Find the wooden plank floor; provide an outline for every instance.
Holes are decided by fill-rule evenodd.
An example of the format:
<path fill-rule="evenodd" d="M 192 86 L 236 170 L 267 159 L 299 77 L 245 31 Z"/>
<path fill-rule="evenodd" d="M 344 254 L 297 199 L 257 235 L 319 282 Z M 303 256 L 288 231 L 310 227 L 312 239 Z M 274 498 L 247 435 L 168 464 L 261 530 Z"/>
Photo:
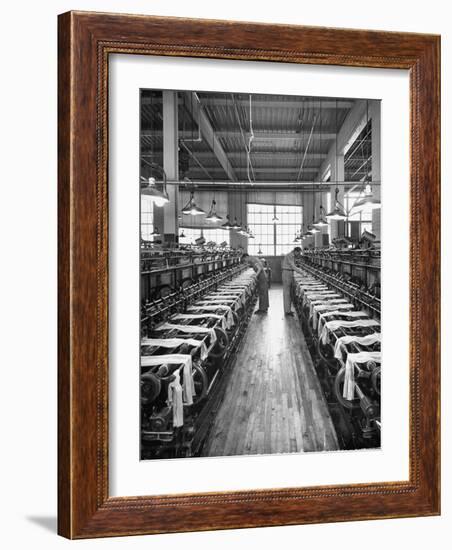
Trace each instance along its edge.
<path fill-rule="evenodd" d="M 270 288 L 270 308 L 267 316 L 254 315 L 248 328 L 223 400 L 203 450 L 202 456 L 222 456 L 335 450 L 339 448 L 336 433 L 306 344 L 297 318 L 284 317 L 283 309 L 282 286 Z"/>

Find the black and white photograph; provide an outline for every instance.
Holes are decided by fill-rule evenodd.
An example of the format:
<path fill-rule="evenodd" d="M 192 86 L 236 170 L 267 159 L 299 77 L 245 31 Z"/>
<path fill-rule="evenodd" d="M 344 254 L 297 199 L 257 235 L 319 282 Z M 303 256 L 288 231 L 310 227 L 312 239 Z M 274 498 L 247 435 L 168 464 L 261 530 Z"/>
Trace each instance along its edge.
<path fill-rule="evenodd" d="M 141 318 L 140 351 L 141 459 L 207 457 L 335 451 L 379 448 L 381 439 L 380 400 L 381 352 L 380 301 L 380 101 L 366 98 L 318 97 L 141 89 L 140 94 L 140 290 Z"/>

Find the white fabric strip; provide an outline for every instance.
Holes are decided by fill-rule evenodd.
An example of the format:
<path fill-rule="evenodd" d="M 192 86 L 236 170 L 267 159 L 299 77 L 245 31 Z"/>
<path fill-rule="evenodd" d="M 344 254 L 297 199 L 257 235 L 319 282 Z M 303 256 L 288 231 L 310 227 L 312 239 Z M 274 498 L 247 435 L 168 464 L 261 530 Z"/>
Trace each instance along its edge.
<path fill-rule="evenodd" d="M 323 312 L 325 313 L 320 314 L 318 324 L 318 333 L 320 337 L 326 317 L 333 315 L 338 315 L 344 318 L 358 318 L 360 317 L 364 319 L 369 318 L 368 314 L 364 311 L 341 311 L 338 309 L 331 311 Z"/>
<path fill-rule="evenodd" d="M 216 311 L 221 310 L 225 311 L 226 320 L 227 328 L 231 328 L 234 324 L 234 319 L 232 313 L 232 307 L 225 305 L 205 305 L 203 306 L 191 306 L 186 310 L 191 311 Z"/>
<path fill-rule="evenodd" d="M 232 294 L 214 293 L 215 294 L 210 294 L 204 297 L 207 299 L 218 299 L 222 300 L 227 299 L 232 299 L 240 302 L 244 305 L 246 302 L 246 298 L 244 293 L 241 293 L 237 295 Z"/>
<path fill-rule="evenodd" d="M 187 405 L 193 405 L 193 395 L 195 395 L 195 390 L 192 372 L 192 356 L 189 354 L 167 354 L 169 355 L 147 356 L 141 356 L 141 367 L 158 366 L 166 364 L 179 364 L 183 365 L 183 379 L 184 399 Z"/>
<path fill-rule="evenodd" d="M 211 346 L 216 342 L 216 334 L 214 328 L 201 327 L 194 325 L 186 325 L 165 323 L 156 328 L 156 330 L 177 330 L 181 332 L 196 334 L 196 333 L 205 334 L 209 334 L 211 338 Z"/>
<path fill-rule="evenodd" d="M 317 299 L 310 301 L 309 306 L 310 316 L 313 316 L 314 311 L 314 307 L 320 305 L 344 304 L 349 304 L 348 300 L 342 298 L 326 297 L 322 299 Z"/>
<path fill-rule="evenodd" d="M 207 358 L 207 348 L 205 344 L 204 340 L 198 340 L 191 338 L 171 338 L 165 339 L 149 338 L 145 338 L 141 340 L 141 346 L 150 346 L 170 348 L 185 344 L 189 345 L 196 348 L 200 348 L 200 356 L 203 361 Z"/>
<path fill-rule="evenodd" d="M 354 343 L 364 345 L 364 346 L 371 345 L 377 342 L 381 342 L 381 333 L 371 333 L 373 334 L 363 336 L 349 335 L 343 336 L 337 339 L 335 344 L 334 353 L 335 358 L 342 359 L 343 347 L 351 343 Z"/>
<path fill-rule="evenodd" d="M 303 304 L 305 305 L 312 300 L 332 298 L 339 298 L 342 296 L 341 295 L 334 292 L 329 291 L 326 291 L 322 292 L 305 292 L 303 296 Z"/>
<path fill-rule="evenodd" d="M 319 316 L 321 312 L 333 311 L 338 310 L 347 310 L 355 308 L 352 304 L 348 303 L 338 303 L 338 300 L 334 300 L 326 304 L 322 302 L 320 305 L 314 305 L 313 308 L 312 318 L 313 320 L 313 329 L 317 328 Z"/>
<path fill-rule="evenodd" d="M 222 329 L 224 330 L 228 329 L 226 317 L 225 315 L 221 315 L 210 313 L 205 313 L 203 314 L 178 314 L 172 317 L 171 320 L 184 320 L 210 318 L 220 320 Z"/>
<path fill-rule="evenodd" d="M 380 326 L 379 322 L 372 319 L 363 319 L 361 320 L 352 321 L 340 320 L 336 320 L 327 322 L 323 328 L 321 335 L 321 341 L 325 346 L 329 341 L 330 332 L 332 332 L 340 328 L 368 327 L 373 326 Z"/>
<path fill-rule="evenodd" d="M 328 287 L 324 286 L 307 286 L 309 287 L 303 286 L 298 286 L 297 289 L 297 294 L 299 297 L 303 297 L 306 292 L 316 292 L 329 291 Z"/>
<path fill-rule="evenodd" d="M 343 397 L 348 400 L 353 400 L 355 395 L 354 370 L 358 363 L 366 363 L 369 361 L 373 361 L 377 363 L 381 363 L 381 352 L 359 352 L 357 353 L 349 353 L 347 357 L 344 380 L 343 393 Z"/>
<path fill-rule="evenodd" d="M 217 299 L 213 298 L 215 299 L 203 300 L 197 301 L 195 305 L 230 305 L 232 304 L 233 309 L 236 310 L 238 309 L 239 301 L 235 300 L 227 299 Z"/>

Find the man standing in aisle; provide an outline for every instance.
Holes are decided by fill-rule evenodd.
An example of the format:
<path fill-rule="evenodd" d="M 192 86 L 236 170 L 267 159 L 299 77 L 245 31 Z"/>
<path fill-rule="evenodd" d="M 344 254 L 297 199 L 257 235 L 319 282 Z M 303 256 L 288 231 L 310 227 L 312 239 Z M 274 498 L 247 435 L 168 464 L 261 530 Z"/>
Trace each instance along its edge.
<path fill-rule="evenodd" d="M 257 281 L 259 301 L 259 309 L 254 313 L 259 314 L 266 314 L 269 306 L 268 285 L 267 277 L 265 271 L 264 267 L 261 261 L 257 257 L 249 256 L 246 252 L 242 256 L 242 261 L 248 265 L 253 268 L 257 275 Z"/>
<path fill-rule="evenodd" d="M 300 247 L 295 247 L 293 251 L 284 256 L 282 260 L 282 274 L 283 292 L 284 310 L 285 316 L 293 316 L 293 312 L 291 311 L 292 295 L 292 291 L 294 283 L 294 271 L 303 274 L 303 271 L 295 265 L 295 261 L 301 257 L 302 251 Z"/>

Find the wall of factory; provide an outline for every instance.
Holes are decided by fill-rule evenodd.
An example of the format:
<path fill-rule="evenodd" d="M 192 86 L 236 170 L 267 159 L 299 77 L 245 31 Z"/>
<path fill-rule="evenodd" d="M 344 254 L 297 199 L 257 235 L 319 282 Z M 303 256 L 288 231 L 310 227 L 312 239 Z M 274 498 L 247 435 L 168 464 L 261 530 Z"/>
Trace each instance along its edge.
<path fill-rule="evenodd" d="M 319 192 L 315 198 L 315 213 L 314 209 L 314 200 L 313 193 L 309 191 L 302 192 L 298 191 L 282 191 L 278 192 L 266 191 L 243 191 L 231 189 L 227 191 L 220 191 L 215 193 L 216 209 L 217 214 L 225 221 L 228 214 L 232 224 L 237 218 L 237 222 L 247 226 L 247 203 L 262 204 L 291 205 L 303 206 L 305 228 L 313 221 L 313 217 L 318 218 L 321 198 Z M 206 221 L 204 216 L 195 216 L 183 215 L 178 224 L 185 227 L 202 228 L 211 228 L 216 226 L 210 222 Z M 212 191 L 202 190 L 195 190 L 194 200 L 196 204 L 207 213 L 210 209 L 214 196 Z M 272 279 L 274 283 L 281 283 L 281 257 L 269 256 L 265 258 L 272 271 Z M 248 238 L 231 231 L 230 236 L 230 243 L 233 248 L 242 247 L 246 252 L 248 243 Z M 322 246 L 322 233 L 295 244 L 303 247 Z M 187 189 L 179 189 L 179 212 L 189 200 L 191 192 Z M 322 196 L 322 204 L 326 208 L 327 200 L 325 192 Z M 328 232 L 325 227 L 323 232 Z"/>
<path fill-rule="evenodd" d="M 322 198 L 318 192 L 314 198 L 312 191 L 282 191 L 278 192 L 268 191 L 243 191 L 231 189 L 232 190 L 215 192 L 204 190 L 195 190 L 194 198 L 196 205 L 203 209 L 206 213 L 210 210 L 212 200 L 215 196 L 217 214 L 225 221 L 228 213 L 232 224 L 237 218 L 237 222 L 247 226 L 247 203 L 262 204 L 291 205 L 303 206 L 305 230 L 312 221 L 319 216 L 320 201 L 326 208 L 327 200 L 327 193 L 323 193 Z M 211 228 L 216 226 L 206 220 L 204 216 L 197 216 L 183 215 L 178 224 L 183 227 L 202 228 Z M 230 242 L 232 247 L 243 247 L 246 251 L 248 238 L 231 231 Z M 314 237 L 308 238 L 299 245 L 303 247 L 322 246 L 324 241 L 320 232 Z M 179 216 L 182 208 L 189 200 L 191 192 L 187 189 L 179 189 Z M 327 233 L 327 229 L 323 228 L 323 233 Z"/>

